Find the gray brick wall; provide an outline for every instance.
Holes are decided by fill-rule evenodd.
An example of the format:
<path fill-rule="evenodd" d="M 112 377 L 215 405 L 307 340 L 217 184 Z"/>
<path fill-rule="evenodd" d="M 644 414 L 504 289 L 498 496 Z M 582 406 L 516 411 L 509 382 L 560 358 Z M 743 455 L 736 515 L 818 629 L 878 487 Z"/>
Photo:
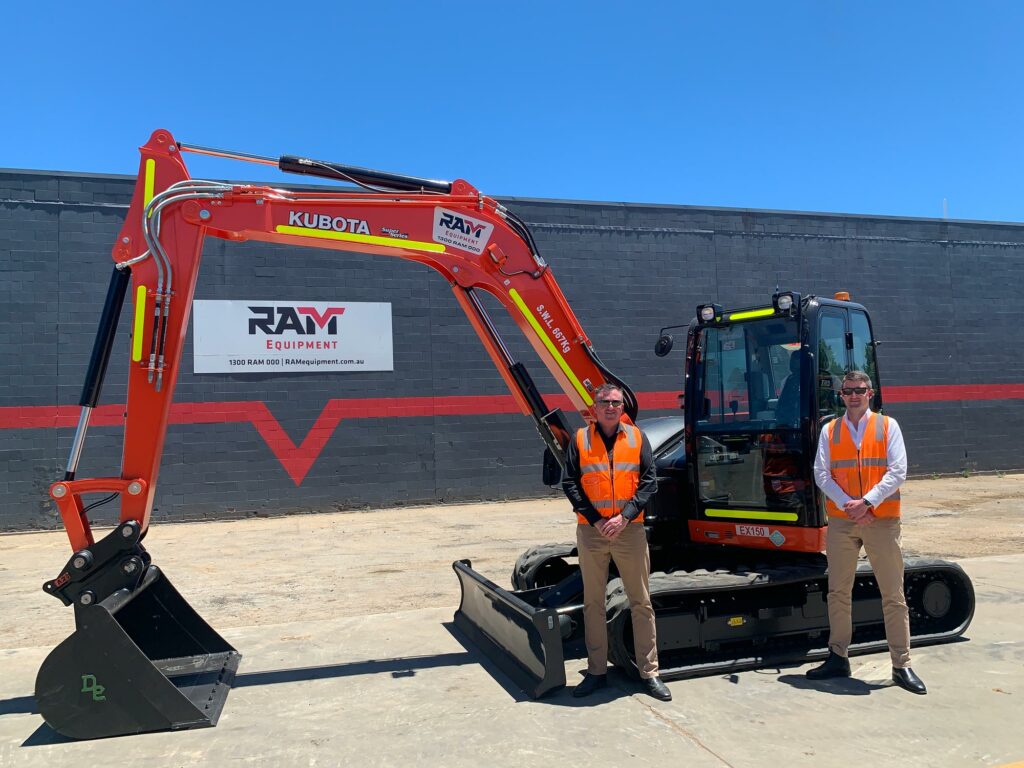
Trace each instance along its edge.
<path fill-rule="evenodd" d="M 651 351 L 660 326 L 688 322 L 697 303 L 712 300 L 732 306 L 765 302 L 776 285 L 819 295 L 846 289 L 873 312 L 884 385 L 1024 384 L 1024 356 L 1018 330 L 1024 319 L 1017 293 L 1023 282 L 1024 229 L 1021 225 L 669 206 L 507 199 L 508 206 L 530 223 L 540 249 L 606 364 L 641 393 L 679 390 L 682 355 L 656 358 Z M 547 493 L 539 482 L 541 446 L 531 423 L 519 415 L 343 419 L 298 487 L 251 423 L 170 425 L 153 519 L 178 520 L 291 511 L 538 496 Z M 441 277 L 424 266 L 370 256 L 211 240 L 206 243 L 196 299 L 256 298 L 392 302 L 395 371 L 348 374 L 193 375 L 190 331 L 176 402 L 263 401 L 294 444 L 301 444 L 330 399 L 460 395 L 505 396 L 505 387 Z M 0 409 L 77 404 L 111 268 L 110 251 L 135 183 L 132 178 L 0 170 Z M 1019 400 L 890 404 L 907 435 L 913 473 L 1021 468 L 1024 408 Z M 58 524 L 45 489 L 62 474 L 73 429 L 0 429 L 0 529 L 24 529 Z M 120 460 L 121 428 L 96 425 L 90 431 L 79 476 L 117 475 Z M 556 392 L 556 385 L 495 301 L 484 300 L 513 353 L 531 369 L 542 392 Z M 125 402 L 128 311 L 100 402 Z M 113 521 L 118 511 L 111 504 L 91 515 L 97 524 Z"/>

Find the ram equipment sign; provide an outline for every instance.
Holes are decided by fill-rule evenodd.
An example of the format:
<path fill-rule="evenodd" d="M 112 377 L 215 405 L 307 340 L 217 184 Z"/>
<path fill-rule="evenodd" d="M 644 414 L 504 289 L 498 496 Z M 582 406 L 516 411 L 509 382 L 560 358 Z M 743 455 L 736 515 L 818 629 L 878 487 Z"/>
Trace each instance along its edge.
<path fill-rule="evenodd" d="M 346 302 L 287 302 L 263 300 L 194 300 L 193 305 L 194 328 L 193 369 L 195 373 L 249 373 L 349 371 L 393 371 L 392 319 L 390 303 Z"/>

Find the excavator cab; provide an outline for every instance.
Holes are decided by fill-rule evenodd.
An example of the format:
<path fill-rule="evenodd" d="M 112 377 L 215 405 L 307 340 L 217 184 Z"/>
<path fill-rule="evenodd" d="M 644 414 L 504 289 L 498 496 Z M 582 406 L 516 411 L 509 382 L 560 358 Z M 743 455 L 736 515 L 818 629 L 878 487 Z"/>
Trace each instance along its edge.
<path fill-rule="evenodd" d="M 790 291 L 773 295 L 771 304 L 726 311 L 714 304 L 701 304 L 688 330 L 689 369 L 686 378 L 686 444 L 691 476 L 692 513 L 688 522 L 689 539 L 696 543 L 727 544 L 746 548 L 817 552 L 824 550 L 825 503 L 811 476 L 820 427 L 841 413 L 840 383 L 847 370 L 867 371 L 875 386 L 874 410 L 880 409 L 882 400 L 870 320 L 863 306 L 850 302 L 845 292 L 836 298 L 804 297 Z"/>

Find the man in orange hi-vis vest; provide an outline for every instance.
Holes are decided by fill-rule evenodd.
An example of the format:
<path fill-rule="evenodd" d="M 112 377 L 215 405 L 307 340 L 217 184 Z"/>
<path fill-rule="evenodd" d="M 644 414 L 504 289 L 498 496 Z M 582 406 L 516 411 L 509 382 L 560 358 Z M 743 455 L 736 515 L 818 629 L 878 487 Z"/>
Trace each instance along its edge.
<path fill-rule="evenodd" d="M 606 625 L 606 592 L 610 560 L 614 560 L 629 600 L 637 666 L 645 692 L 661 701 L 671 700 L 671 693 L 659 677 L 654 613 L 649 592 L 650 559 L 643 519 L 643 508 L 657 489 L 657 480 L 650 443 L 640 430 L 624 417 L 624 402 L 622 389 L 606 383 L 594 391 L 596 423 L 579 430 L 567 448 L 563 488 L 577 514 L 577 546 L 584 587 L 584 627 L 589 669 L 583 680 L 572 692 L 575 697 L 587 696 L 607 685 L 608 639 Z"/>
<path fill-rule="evenodd" d="M 916 694 L 926 694 L 926 686 L 911 668 L 909 614 L 903 590 L 904 566 L 900 542 L 900 487 L 907 475 L 907 456 L 901 431 L 896 420 L 871 411 L 868 407 L 874 394 L 870 377 L 862 371 L 850 371 L 843 379 L 841 393 L 846 409 L 845 415 L 829 423 L 821 432 L 814 468 L 816 482 L 825 494 L 828 517 L 826 544 L 828 571 L 829 656 L 823 664 L 806 672 L 809 679 L 848 677 L 851 673 L 847 652 L 852 638 L 852 591 L 861 546 L 865 549 L 881 594 L 886 637 L 892 661 L 892 680 L 901 687 Z"/>

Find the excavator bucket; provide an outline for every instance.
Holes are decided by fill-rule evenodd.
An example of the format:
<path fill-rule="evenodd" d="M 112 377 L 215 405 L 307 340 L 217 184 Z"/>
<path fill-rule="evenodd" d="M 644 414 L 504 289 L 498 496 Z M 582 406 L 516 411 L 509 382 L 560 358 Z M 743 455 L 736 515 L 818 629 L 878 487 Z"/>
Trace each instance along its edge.
<path fill-rule="evenodd" d="M 518 686 L 533 698 L 539 698 L 549 691 L 566 685 L 562 634 L 567 630 L 568 620 L 558 609 L 539 606 L 536 599 L 549 590 L 542 588 L 512 592 L 498 586 L 472 569 L 470 560 L 454 561 L 453 568 L 461 584 L 461 603 L 454 616 L 455 627 L 460 631 Z"/>
<path fill-rule="evenodd" d="M 150 564 L 137 587 L 117 590 L 101 601 L 75 604 L 76 631 L 51 652 L 38 672 L 35 691 L 39 710 L 48 724 L 61 735 L 76 739 L 89 739 L 156 731 L 215 726 L 242 656 L 199 616 L 157 567 Z"/>

